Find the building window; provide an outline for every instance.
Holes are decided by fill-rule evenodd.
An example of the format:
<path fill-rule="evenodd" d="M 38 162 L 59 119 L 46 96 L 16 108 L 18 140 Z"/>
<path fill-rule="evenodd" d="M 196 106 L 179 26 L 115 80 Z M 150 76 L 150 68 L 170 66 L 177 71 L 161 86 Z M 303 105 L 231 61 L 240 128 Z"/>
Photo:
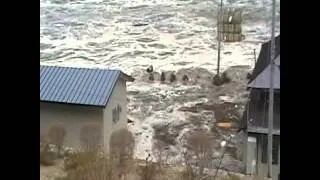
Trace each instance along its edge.
<path fill-rule="evenodd" d="M 120 105 L 117 106 L 117 107 L 112 110 L 112 120 L 115 125 L 120 119 L 120 116 L 122 109 Z"/>
<path fill-rule="evenodd" d="M 279 147 L 280 143 L 280 137 L 278 136 L 273 136 L 273 140 L 272 155 L 272 164 L 278 164 Z M 267 163 L 268 161 L 268 140 L 267 135 L 263 135 L 261 140 L 262 142 L 262 157 L 261 162 L 263 163 Z"/>

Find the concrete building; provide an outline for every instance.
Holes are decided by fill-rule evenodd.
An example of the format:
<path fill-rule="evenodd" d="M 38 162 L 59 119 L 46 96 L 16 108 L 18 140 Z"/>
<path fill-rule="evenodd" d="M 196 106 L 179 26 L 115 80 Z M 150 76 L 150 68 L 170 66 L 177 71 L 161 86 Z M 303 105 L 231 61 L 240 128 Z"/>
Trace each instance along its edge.
<path fill-rule="evenodd" d="M 245 169 L 246 174 L 257 175 L 261 177 L 267 177 L 268 168 L 267 163 L 268 123 L 268 105 L 270 81 L 270 68 L 269 64 L 270 54 L 270 41 L 263 44 L 256 64 L 248 84 L 248 88 L 250 89 L 250 93 L 245 112 L 244 111 L 243 122 L 245 131 L 246 139 L 244 155 Z M 273 160 L 272 179 L 276 180 L 280 179 L 280 34 L 276 39 L 275 43 L 276 47 L 275 53 L 276 57 L 274 60 L 275 64 L 274 79 L 273 83 L 274 91 L 274 107 L 273 138 Z"/>
<path fill-rule="evenodd" d="M 56 123 L 62 123 L 65 127 L 67 131 L 65 141 L 66 146 L 77 148 L 81 146 L 80 135 L 80 131 L 83 126 L 88 123 L 96 123 L 101 125 L 102 146 L 109 152 L 109 143 L 111 134 L 116 130 L 127 127 L 127 108 L 126 81 L 132 82 L 134 79 L 118 70 L 80 68 L 68 67 L 46 66 L 40 65 L 40 135 L 46 134 L 51 126 Z"/>

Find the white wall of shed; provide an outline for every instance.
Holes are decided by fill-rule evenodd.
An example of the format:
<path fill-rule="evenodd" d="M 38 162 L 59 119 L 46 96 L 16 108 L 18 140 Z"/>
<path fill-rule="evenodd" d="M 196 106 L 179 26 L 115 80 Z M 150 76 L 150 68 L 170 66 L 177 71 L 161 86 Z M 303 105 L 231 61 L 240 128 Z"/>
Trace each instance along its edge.
<path fill-rule="evenodd" d="M 122 79 L 119 79 L 116 84 L 108 103 L 103 113 L 104 129 L 104 141 L 106 152 L 109 152 L 110 148 L 110 140 L 112 133 L 118 130 L 123 128 L 127 128 L 127 103 L 128 105 L 127 98 L 126 81 Z M 122 110 L 120 114 L 120 119 L 115 125 L 112 121 L 112 110 L 118 106 L 119 105 L 120 105 Z"/>
<path fill-rule="evenodd" d="M 40 102 L 40 135 L 45 135 L 48 133 L 49 129 L 53 124 L 58 123 L 62 123 L 65 127 L 67 132 L 66 134 L 65 141 L 64 145 L 70 147 L 78 148 L 81 146 L 80 137 L 80 131 L 83 126 L 88 123 L 96 123 L 101 124 L 101 127 L 103 127 L 103 108 L 85 106 L 81 106 L 64 104 L 48 103 Z"/>

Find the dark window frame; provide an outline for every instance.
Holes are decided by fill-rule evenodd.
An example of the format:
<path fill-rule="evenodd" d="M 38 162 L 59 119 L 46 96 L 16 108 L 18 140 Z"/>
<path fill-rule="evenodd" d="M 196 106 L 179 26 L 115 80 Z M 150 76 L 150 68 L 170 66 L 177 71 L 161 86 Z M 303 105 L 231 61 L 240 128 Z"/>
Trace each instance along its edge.
<path fill-rule="evenodd" d="M 279 156 L 280 141 L 280 137 L 278 136 L 273 136 L 273 140 L 272 155 L 272 163 L 273 165 L 277 165 L 279 160 L 278 158 Z M 261 142 L 262 151 L 261 154 L 261 162 L 263 163 L 267 163 L 268 159 L 267 157 L 268 153 L 267 154 L 268 146 L 268 139 L 267 135 L 262 135 L 260 140 Z"/>
<path fill-rule="evenodd" d="M 122 109 L 120 105 L 119 105 L 113 109 L 112 112 L 112 118 L 113 124 L 115 124 L 120 120 L 120 116 L 122 111 Z"/>

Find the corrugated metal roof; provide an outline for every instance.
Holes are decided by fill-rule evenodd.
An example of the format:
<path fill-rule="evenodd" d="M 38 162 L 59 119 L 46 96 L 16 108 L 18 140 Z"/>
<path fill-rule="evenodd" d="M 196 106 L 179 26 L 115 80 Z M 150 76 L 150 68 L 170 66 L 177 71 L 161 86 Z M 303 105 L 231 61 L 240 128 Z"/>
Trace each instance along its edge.
<path fill-rule="evenodd" d="M 77 68 L 73 67 L 69 67 L 47 66 L 40 65 L 40 101 L 53 102 L 73 104 L 85 105 L 102 106 L 106 106 L 109 99 L 116 83 L 119 77 L 122 73 L 118 70 L 100 69 Z"/>
<path fill-rule="evenodd" d="M 261 48 L 257 61 L 253 70 L 252 75 L 248 83 L 249 84 L 270 64 L 270 48 L 271 40 L 267 42 L 262 44 L 261 47 Z M 280 56 L 280 35 L 278 35 L 275 39 L 275 56 L 276 58 L 279 54 Z"/>
<path fill-rule="evenodd" d="M 264 69 L 264 71 L 259 74 L 248 86 L 248 87 L 255 88 L 269 88 L 270 86 L 270 74 L 271 66 L 269 65 L 268 67 Z M 273 85 L 274 89 L 280 89 L 280 71 L 279 67 L 275 65 L 274 68 L 274 76 Z"/>

